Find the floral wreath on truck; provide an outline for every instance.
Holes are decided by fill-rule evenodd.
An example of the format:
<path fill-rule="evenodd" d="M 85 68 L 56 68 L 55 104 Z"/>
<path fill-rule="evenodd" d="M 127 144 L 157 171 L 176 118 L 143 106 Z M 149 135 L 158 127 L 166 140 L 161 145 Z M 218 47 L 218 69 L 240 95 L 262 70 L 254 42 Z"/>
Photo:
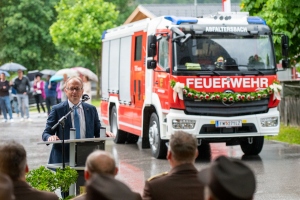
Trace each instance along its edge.
<path fill-rule="evenodd" d="M 274 94 L 274 99 L 276 99 L 281 100 L 279 92 L 282 90 L 282 87 L 278 81 L 274 81 L 273 84 L 266 88 L 255 92 L 236 93 L 232 93 L 210 92 L 200 92 L 193 89 L 191 89 L 187 87 L 182 83 L 171 80 L 170 84 L 173 90 L 174 90 L 173 94 L 174 102 L 176 101 L 177 94 L 181 100 L 183 99 L 183 95 L 188 98 L 191 98 L 202 101 L 213 101 L 234 102 L 242 102 L 260 100 L 264 98 L 268 98 L 270 95 Z"/>

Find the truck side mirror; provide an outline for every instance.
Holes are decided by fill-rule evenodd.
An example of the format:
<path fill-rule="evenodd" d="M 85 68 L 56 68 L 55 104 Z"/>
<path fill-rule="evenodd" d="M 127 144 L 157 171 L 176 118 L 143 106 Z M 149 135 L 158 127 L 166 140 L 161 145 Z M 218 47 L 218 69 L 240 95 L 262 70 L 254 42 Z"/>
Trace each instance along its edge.
<path fill-rule="evenodd" d="M 147 54 L 148 52 L 148 57 L 152 57 L 156 56 L 156 47 L 157 39 L 155 35 L 149 35 L 148 38 L 148 49 Z"/>
<path fill-rule="evenodd" d="M 283 59 L 282 62 L 282 68 L 284 69 L 289 68 L 289 59 Z"/>
<path fill-rule="evenodd" d="M 147 60 L 147 69 L 155 69 L 157 64 L 158 63 L 154 60 Z"/>
<path fill-rule="evenodd" d="M 288 36 L 284 35 L 282 35 L 281 38 L 282 54 L 283 57 L 288 57 L 289 40 Z"/>

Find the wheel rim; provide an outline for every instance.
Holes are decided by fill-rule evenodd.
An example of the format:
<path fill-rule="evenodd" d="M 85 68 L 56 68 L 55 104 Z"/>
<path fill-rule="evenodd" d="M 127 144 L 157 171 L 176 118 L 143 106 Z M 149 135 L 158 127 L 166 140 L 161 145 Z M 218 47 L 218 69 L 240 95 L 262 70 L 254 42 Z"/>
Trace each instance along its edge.
<path fill-rule="evenodd" d="M 158 134 L 158 127 L 156 122 L 154 121 L 153 120 L 152 125 L 149 129 L 149 141 L 152 149 L 155 153 L 157 151 L 159 138 L 157 137 L 159 137 Z"/>
<path fill-rule="evenodd" d="M 117 133 L 117 118 L 116 113 L 113 113 L 112 120 L 112 132 L 115 136 Z"/>

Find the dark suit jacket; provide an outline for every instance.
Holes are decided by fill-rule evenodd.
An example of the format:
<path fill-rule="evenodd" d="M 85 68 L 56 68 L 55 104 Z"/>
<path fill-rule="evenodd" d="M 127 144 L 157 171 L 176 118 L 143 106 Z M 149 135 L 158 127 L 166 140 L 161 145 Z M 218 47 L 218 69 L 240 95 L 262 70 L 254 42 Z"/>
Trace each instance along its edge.
<path fill-rule="evenodd" d="M 67 100 L 57 105 L 53 106 L 47 120 L 46 127 L 42 135 L 43 141 L 47 141 L 49 137 L 56 134 L 62 141 L 63 135 L 60 125 L 55 128 L 52 132 L 51 128 L 64 116 L 69 112 L 69 105 Z M 101 126 L 99 118 L 98 113 L 95 107 L 91 105 L 86 103 L 81 103 L 84 111 L 86 127 L 86 138 L 100 137 L 100 128 Z M 62 163 L 62 144 L 53 144 L 53 146 L 50 154 L 49 163 Z M 70 128 L 72 128 L 72 124 L 71 115 L 69 115 L 65 121 L 64 134 L 64 139 L 70 139 Z M 65 162 L 69 162 L 69 144 L 65 144 Z"/>
<path fill-rule="evenodd" d="M 37 190 L 33 188 L 27 183 L 23 181 L 16 181 L 12 184 L 14 184 L 14 192 L 16 199 L 14 200 L 57 200 L 59 199 L 57 195 L 54 193 L 42 191 Z"/>
<path fill-rule="evenodd" d="M 144 189 L 143 196 L 142 196 L 144 200 L 185 200 L 183 199 L 192 200 L 204 200 L 203 192 L 204 188 L 204 184 L 198 180 L 197 175 L 198 171 L 193 164 L 183 164 L 173 168 L 169 173 L 164 173 L 160 175 L 152 177 L 146 181 Z"/>

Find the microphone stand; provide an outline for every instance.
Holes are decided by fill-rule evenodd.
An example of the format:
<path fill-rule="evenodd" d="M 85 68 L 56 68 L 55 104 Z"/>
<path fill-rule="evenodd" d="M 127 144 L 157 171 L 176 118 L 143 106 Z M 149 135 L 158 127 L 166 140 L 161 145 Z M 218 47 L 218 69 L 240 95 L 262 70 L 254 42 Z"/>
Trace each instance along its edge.
<path fill-rule="evenodd" d="M 52 130 L 57 129 L 55 128 L 59 125 L 61 125 L 62 131 L 63 135 L 62 133 L 62 139 L 61 137 L 62 143 L 62 168 L 65 169 L 65 144 L 64 142 L 65 138 L 64 133 L 65 135 L 65 129 L 64 131 L 65 125 L 65 121 L 69 115 L 73 112 L 75 108 L 78 108 L 81 104 L 91 98 L 87 97 L 89 96 L 85 96 L 78 104 L 73 106 L 68 113 L 59 120 L 51 129 Z"/>

